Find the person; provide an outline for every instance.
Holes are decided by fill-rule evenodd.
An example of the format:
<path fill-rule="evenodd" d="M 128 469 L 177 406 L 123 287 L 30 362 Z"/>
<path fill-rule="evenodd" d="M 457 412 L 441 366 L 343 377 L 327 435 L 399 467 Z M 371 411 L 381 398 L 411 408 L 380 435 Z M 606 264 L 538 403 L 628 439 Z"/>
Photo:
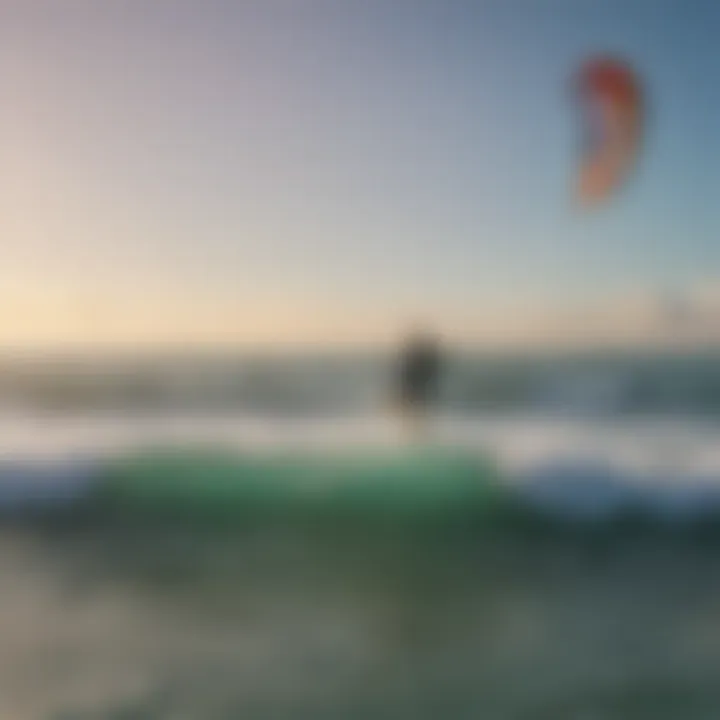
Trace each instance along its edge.
<path fill-rule="evenodd" d="M 399 409 L 413 439 L 420 440 L 426 438 L 430 407 L 437 398 L 441 367 L 441 357 L 439 343 L 428 330 L 416 329 L 407 339 L 402 349 L 398 368 L 397 389 Z"/>

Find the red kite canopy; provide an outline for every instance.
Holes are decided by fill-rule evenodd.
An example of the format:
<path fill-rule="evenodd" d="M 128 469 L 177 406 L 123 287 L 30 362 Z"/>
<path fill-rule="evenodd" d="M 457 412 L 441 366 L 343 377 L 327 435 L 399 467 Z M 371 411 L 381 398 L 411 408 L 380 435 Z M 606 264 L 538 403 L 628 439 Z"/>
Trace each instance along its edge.
<path fill-rule="evenodd" d="M 578 73 L 576 81 L 580 100 L 591 133 L 589 146 L 585 150 L 581 159 L 576 189 L 579 200 L 585 204 L 595 204 L 606 199 L 621 186 L 634 166 L 641 142 L 643 119 L 643 106 L 641 89 L 637 78 L 631 69 L 621 61 L 610 58 L 596 58 L 585 63 Z"/>

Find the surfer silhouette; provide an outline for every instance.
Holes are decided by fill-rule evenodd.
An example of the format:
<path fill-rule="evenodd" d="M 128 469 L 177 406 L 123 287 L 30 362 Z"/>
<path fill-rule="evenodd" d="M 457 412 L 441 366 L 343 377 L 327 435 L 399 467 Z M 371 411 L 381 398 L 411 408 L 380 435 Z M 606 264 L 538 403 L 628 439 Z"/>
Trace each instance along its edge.
<path fill-rule="evenodd" d="M 397 401 L 408 430 L 414 439 L 419 440 L 426 436 L 428 418 L 431 407 L 437 396 L 441 367 L 441 354 L 438 340 L 426 330 L 417 329 L 408 336 L 401 351 L 398 368 L 397 389 Z"/>

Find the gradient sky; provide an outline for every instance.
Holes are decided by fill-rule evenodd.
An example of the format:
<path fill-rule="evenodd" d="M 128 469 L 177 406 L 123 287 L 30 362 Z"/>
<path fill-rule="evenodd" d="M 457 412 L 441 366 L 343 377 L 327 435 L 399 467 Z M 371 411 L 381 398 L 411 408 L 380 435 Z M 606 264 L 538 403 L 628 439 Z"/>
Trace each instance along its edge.
<path fill-rule="evenodd" d="M 14 344 L 80 341 L 291 342 L 378 341 L 414 317 L 428 317 L 456 338 L 499 340 L 505 331 L 544 333 L 537 308 L 563 308 L 714 282 L 720 260 L 720 100 L 718 0 L 101 0 L 0 0 L 0 159 L 0 223 L 4 252 L 0 271 L 1 341 Z M 615 51 L 630 60 L 645 80 L 653 108 L 641 170 L 627 191 L 600 213 L 586 215 L 573 209 L 570 192 L 580 127 L 568 94 L 568 79 L 586 54 Z"/>

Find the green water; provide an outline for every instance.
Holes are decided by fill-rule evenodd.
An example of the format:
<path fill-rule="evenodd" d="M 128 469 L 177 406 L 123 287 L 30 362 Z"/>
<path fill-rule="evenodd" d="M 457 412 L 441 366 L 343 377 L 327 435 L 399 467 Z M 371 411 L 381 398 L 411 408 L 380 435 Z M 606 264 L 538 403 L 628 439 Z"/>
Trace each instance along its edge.
<path fill-rule="evenodd" d="M 363 515 L 403 518 L 454 518 L 461 514 L 492 513 L 502 496 L 498 472 L 489 460 L 431 448 L 402 451 L 346 452 L 322 456 L 309 454 L 237 455 L 221 451 L 155 451 L 124 458 L 109 466 L 99 488 L 104 501 L 116 508 L 198 518 L 253 518 L 270 513 L 289 515 L 322 515 L 329 517 Z"/>
<path fill-rule="evenodd" d="M 456 720 L 698 720 L 720 717 L 720 533 L 717 526 L 675 527 L 633 519 L 594 526 L 532 520 L 513 511 L 492 462 L 437 451 L 375 454 L 241 456 L 215 451 L 157 451 L 124 457 L 111 465 L 90 501 L 67 511 L 0 524 L 0 718 L 19 720 L 311 720 L 321 719 Z"/>
<path fill-rule="evenodd" d="M 720 666 L 719 541 L 652 531 L 623 537 L 521 532 L 492 528 L 343 524 L 334 527 L 277 520 L 240 527 L 191 527 L 177 520 L 162 525 L 149 519 L 93 515 L 0 531 L 3 612 L 0 616 L 0 716 L 16 719 L 235 720 L 336 718 L 540 720 L 655 720 L 715 718 L 720 708 L 717 674 Z"/>

